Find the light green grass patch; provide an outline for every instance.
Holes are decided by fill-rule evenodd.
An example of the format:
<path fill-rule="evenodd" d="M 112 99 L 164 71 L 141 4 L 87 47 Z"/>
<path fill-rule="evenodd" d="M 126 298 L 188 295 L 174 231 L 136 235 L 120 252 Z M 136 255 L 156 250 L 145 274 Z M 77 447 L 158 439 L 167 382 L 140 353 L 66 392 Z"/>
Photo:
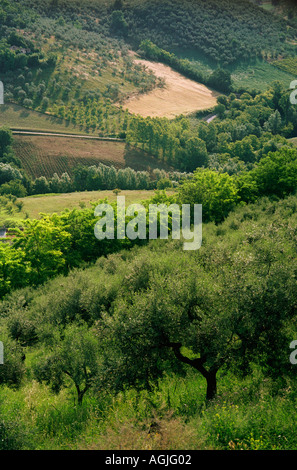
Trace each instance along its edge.
<path fill-rule="evenodd" d="M 17 224 L 26 218 L 37 219 L 40 217 L 40 213 L 60 213 L 67 209 L 71 210 L 75 208 L 90 207 L 90 203 L 95 203 L 106 198 L 111 202 L 116 200 L 117 195 L 112 191 L 87 191 L 83 192 L 80 192 L 57 194 L 35 195 L 17 199 L 23 202 L 23 207 L 21 211 L 16 211 L 11 214 L 7 214 L 0 206 L 0 226 L 4 225 L 8 226 L 7 221 L 9 221 L 9 225 Z M 128 190 L 126 191 L 120 191 L 119 195 L 126 197 L 126 206 L 135 203 L 141 203 L 141 201 L 148 199 L 154 195 L 154 190 Z M 169 190 L 167 194 L 171 194 Z"/>
<path fill-rule="evenodd" d="M 7 126 L 13 129 L 26 130 L 38 130 L 48 132 L 53 132 L 82 134 L 86 134 L 86 132 L 81 130 L 79 126 L 75 126 L 69 122 L 47 114 L 37 112 L 15 104 L 8 103 L 0 107 L 0 127 Z"/>

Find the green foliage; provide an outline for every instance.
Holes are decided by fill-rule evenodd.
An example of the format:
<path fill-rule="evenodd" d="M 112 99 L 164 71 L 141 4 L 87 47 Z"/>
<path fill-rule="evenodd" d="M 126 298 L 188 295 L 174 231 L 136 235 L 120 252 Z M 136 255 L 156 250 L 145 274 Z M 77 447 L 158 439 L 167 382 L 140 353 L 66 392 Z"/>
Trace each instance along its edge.
<path fill-rule="evenodd" d="M 127 35 L 128 25 L 125 19 L 122 11 L 118 10 L 114 10 L 112 13 L 111 18 L 111 31 L 115 33 L 124 35 L 125 36 Z"/>
<path fill-rule="evenodd" d="M 18 448 L 72 447 L 92 445 L 113 448 L 120 442 L 128 448 L 132 447 L 131 420 L 139 433 L 157 421 L 168 441 L 137 440 L 138 446 L 167 446 L 174 448 L 174 433 L 169 437 L 170 422 L 174 429 L 187 421 L 183 434 L 186 448 L 249 449 L 296 448 L 293 430 L 296 403 L 294 366 L 288 364 L 289 344 L 295 333 L 296 272 L 296 196 L 290 196 L 283 200 L 271 202 L 267 199 L 235 209 L 221 224 L 204 224 L 202 248 L 197 252 L 184 252 L 180 241 L 155 241 L 144 247 L 138 247 L 101 258 L 91 267 L 75 270 L 66 276 L 60 276 L 35 289 L 15 290 L 1 302 L 1 339 L 13 353 L 13 371 L 19 371 L 20 375 L 5 378 L 5 384 L 0 387 L 3 445 Z M 205 407 L 205 379 L 210 371 L 216 372 L 218 383 L 217 397 Z M 129 427 L 130 435 L 121 427 L 120 437 L 115 437 L 120 428 L 118 419 Z M 9 393 L 5 386 L 20 387 Z M 73 397 L 81 406 L 73 408 Z M 23 347 L 26 352 L 26 360 L 22 361 Z M 165 192 L 155 197 L 166 199 Z M 18 421 L 13 411 L 19 409 Z M 34 377 L 45 384 L 39 386 Z"/>
<path fill-rule="evenodd" d="M 0 193 L 2 194 L 13 195 L 17 197 L 23 197 L 27 196 L 27 191 L 23 184 L 19 181 L 10 181 L 7 183 L 3 183 L 0 188 Z"/>
<path fill-rule="evenodd" d="M 79 266 L 84 262 L 93 262 L 98 256 L 132 246 L 134 242 L 127 240 L 104 240 L 99 243 L 93 234 L 96 221 L 92 208 L 64 212 L 60 215 L 42 216 L 41 220 L 28 220 L 24 222 L 24 230 L 18 234 L 12 246 L 2 246 L 1 273 L 1 293 L 3 294 L 18 286 L 24 286 L 30 283 L 36 285 L 60 273 L 66 273 L 73 267 Z M 296 190 L 296 172 L 297 150 L 284 148 L 276 152 L 270 152 L 267 157 L 261 159 L 259 163 L 251 171 L 232 176 L 225 172 L 220 172 L 209 169 L 197 169 L 191 177 L 183 178 L 174 197 L 169 200 L 166 195 L 157 192 L 155 196 L 149 203 L 170 203 L 171 199 L 181 205 L 188 204 L 192 207 L 196 204 L 202 204 L 204 222 L 212 221 L 216 223 L 222 222 L 235 207 L 244 203 L 253 202 L 265 195 L 283 197 L 292 193 Z M 81 178 L 84 173 L 85 180 L 91 176 L 88 168 L 82 168 L 83 173 L 76 172 L 80 179 L 79 188 L 82 184 Z M 114 172 L 114 187 L 123 185 L 123 174 L 118 174 L 122 179 L 122 183 L 116 178 L 118 173 Z M 95 176 L 107 181 L 107 177 L 94 172 L 91 179 L 93 185 Z M 115 223 L 116 221 L 116 206 L 115 208 Z"/>
<path fill-rule="evenodd" d="M 281 60 L 273 61 L 272 64 L 276 67 L 280 69 L 293 74 L 294 75 L 296 75 L 297 71 L 297 66 L 296 57 L 289 57 Z"/>
<path fill-rule="evenodd" d="M 0 130 L 0 156 L 2 157 L 3 155 L 6 151 L 9 146 L 11 146 L 12 142 L 12 133 L 10 129 L 6 127 L 1 127 Z"/>
<path fill-rule="evenodd" d="M 160 48 L 149 40 L 146 40 L 141 42 L 139 47 L 141 55 L 151 60 L 164 62 L 171 67 L 189 78 L 205 84 L 221 92 L 230 92 L 232 88 L 232 81 L 230 72 L 220 69 L 215 70 L 210 76 L 206 76 L 199 71 L 189 60 L 179 58 L 174 54 Z"/>
<path fill-rule="evenodd" d="M 258 193 L 261 196 L 274 194 L 280 197 L 283 197 L 296 191 L 297 185 L 297 151 L 294 149 L 282 149 L 277 152 L 269 153 L 267 157 L 263 158 L 255 168 L 250 173 L 250 177 L 256 182 Z"/>
<path fill-rule="evenodd" d="M 51 384 L 52 388 L 55 392 L 59 391 L 63 384 L 65 385 L 66 378 L 70 378 L 76 387 L 78 404 L 81 405 L 85 394 L 92 386 L 95 376 L 98 381 L 99 369 L 99 360 L 98 356 L 99 348 L 98 341 L 89 329 L 84 325 L 80 326 L 78 325 L 70 324 L 65 329 L 63 333 L 63 340 L 54 344 L 51 349 L 50 355 L 41 360 L 36 364 L 34 374 L 39 381 L 44 381 L 48 384 Z"/>
<path fill-rule="evenodd" d="M 7 39 L 3 38 L 2 32 L 0 29 L 0 65 L 2 73 L 8 72 L 15 69 L 21 69 L 27 66 L 34 67 L 40 66 L 45 67 L 53 63 L 53 56 L 51 56 L 48 63 L 47 60 L 40 50 L 38 50 L 32 42 L 25 39 L 24 37 L 17 34 L 13 31 L 10 33 Z"/>
<path fill-rule="evenodd" d="M 25 258 L 25 252 L 20 250 L 12 250 L 9 245 L 1 243 L 0 248 L 0 293 L 1 297 L 11 290 L 16 288 L 23 287 L 29 283 L 31 269 L 30 264 Z"/>
<path fill-rule="evenodd" d="M 60 352 L 69 350 L 69 345 L 64 342 L 68 334 L 79 335 L 80 327 L 68 326 L 86 322 L 82 335 L 93 325 L 103 359 L 103 375 L 97 371 L 97 380 L 117 389 L 122 388 L 124 384 L 146 386 L 161 377 L 163 372 L 182 373 L 184 363 L 203 373 L 208 382 L 208 374 L 224 368 L 247 373 L 251 364 L 258 363 L 264 372 L 270 374 L 290 374 L 290 368 L 283 353 L 288 340 L 290 322 L 293 317 L 296 298 L 294 253 L 296 248 L 294 229 L 296 196 L 278 203 L 264 201 L 253 208 L 239 208 L 218 227 L 212 224 L 205 225 L 205 246 L 189 257 L 181 248 L 181 242 L 172 245 L 172 251 L 165 253 L 163 244 L 152 243 L 146 248 L 112 256 L 106 260 L 102 259 L 89 271 L 77 271 L 68 278 L 53 280 L 41 296 L 37 293 L 26 314 L 28 323 L 21 325 L 17 316 L 12 316 L 9 329 L 14 338 L 25 344 L 36 338 L 49 347 L 53 354 L 61 354 L 59 361 L 47 358 L 39 371 L 40 378 L 51 380 L 54 366 L 54 388 L 62 384 L 60 365 L 71 357 Z M 84 379 L 74 378 L 74 369 L 65 368 L 76 385 Z M 78 361 L 84 357 L 78 342 Z M 239 255 L 238 245 L 243 248 Z"/>
<path fill-rule="evenodd" d="M 215 89 L 216 89 L 225 93 L 231 92 L 232 88 L 232 81 L 230 72 L 225 70 L 219 69 L 217 69 L 212 73 L 207 82 L 207 84 Z"/>
<path fill-rule="evenodd" d="M 109 10 L 104 2 L 51 0 L 42 2 L 24 0 L 1 3 L 0 60 L 5 61 L 8 97 L 30 107 L 51 113 L 84 129 L 113 134 L 119 133 L 179 171 L 137 172 L 103 165 L 77 168 L 73 175 L 61 174 L 29 181 L 12 153 L 12 133 L 6 128 L 0 129 L 0 207 L 9 214 L 19 209 L 17 195 L 108 188 L 116 190 L 155 187 L 159 190 L 148 203 L 203 204 L 203 244 L 199 252 L 184 252 L 180 240 L 157 240 L 142 247 L 128 240 L 96 240 L 94 208 L 74 210 L 22 222 L 22 229 L 0 244 L 0 340 L 5 344 L 4 365 L 0 367 L 0 446 L 1 450 L 56 448 L 161 449 L 200 448 L 260 450 L 296 448 L 296 383 L 294 366 L 288 362 L 290 342 L 296 335 L 296 221 L 297 153 L 285 139 L 297 133 L 297 111 L 288 101 L 288 90 L 276 83 L 264 93 L 241 93 L 219 96 L 215 119 L 209 124 L 196 117 L 179 117 L 172 120 L 131 117 L 122 109 L 116 110 L 110 101 L 123 99 L 127 90 L 150 90 L 159 83 L 143 70 L 133 66 L 123 39 L 145 51 L 151 59 L 164 61 L 186 75 L 229 93 L 232 85 L 228 65 L 292 52 L 295 29 L 292 13 L 288 23 L 244 1 L 173 2 L 153 1 L 115 1 Z M 94 68 L 100 77 L 109 69 L 108 84 L 97 90 L 100 79 L 81 88 L 82 81 L 74 82 L 66 69 L 67 59 Z M 207 75 L 169 50 L 187 45 L 209 56 L 214 63 Z M 96 63 L 73 52 L 94 49 Z M 177 192 L 169 197 L 163 189 L 177 185 Z M 20 52 L 23 46 L 32 50 L 27 54 Z M 205 397 L 213 399 L 206 406 Z"/>
<path fill-rule="evenodd" d="M 234 181 L 233 178 L 226 173 L 221 174 L 211 170 L 206 169 L 204 170 L 196 170 L 194 173 L 193 178 L 187 180 L 181 185 L 178 192 L 177 199 L 180 204 L 189 204 L 192 206 L 195 204 L 202 204 L 204 221 L 213 221 L 218 222 L 222 221 L 231 210 L 235 207 L 239 200 L 238 190 Z"/>
<path fill-rule="evenodd" d="M 20 180 L 22 179 L 22 175 L 20 171 L 9 164 L 5 164 L 0 162 L 0 184 L 6 183 L 11 181 L 14 180 Z"/>
<path fill-rule="evenodd" d="M 259 7 L 243 0 L 234 2 L 230 0 L 205 2 L 201 0 L 197 1 L 187 0 L 181 4 L 178 0 L 168 3 L 164 1 L 151 0 L 144 2 L 133 2 L 122 9 L 129 26 L 130 34 L 128 38 L 134 42 L 148 39 L 155 42 L 159 47 L 168 48 L 178 47 L 183 50 L 191 47 L 193 51 L 202 53 L 215 63 L 223 66 L 242 61 L 246 63 L 256 57 L 263 58 L 266 54 L 277 55 L 284 51 L 293 51 L 293 47 L 283 43 L 288 34 L 286 27 L 286 23 L 283 19 L 263 10 Z M 265 37 L 259 32 L 263 28 L 266 32 Z M 293 30 L 289 35 L 294 35 Z"/>
<path fill-rule="evenodd" d="M 18 343 L 10 337 L 10 336 L 4 328 L 1 328 L 1 340 L 5 346 L 4 347 L 4 364 L 1 364 L 0 373 L 0 386 L 6 385 L 13 388 L 20 387 L 21 384 L 24 377 L 25 370 L 24 361 L 24 354 L 22 349 Z"/>
<path fill-rule="evenodd" d="M 128 142 L 136 143 L 159 159 L 183 171 L 191 172 L 198 167 L 224 168 L 224 163 L 228 160 L 233 169 L 232 173 L 240 173 L 241 169 L 248 171 L 270 152 L 276 151 L 283 146 L 291 147 L 287 139 L 297 128 L 297 117 L 295 107 L 289 103 L 288 92 L 277 81 L 267 92 L 257 94 L 253 97 L 246 93 L 242 93 L 238 99 L 232 93 L 228 96 L 219 96 L 218 104 L 214 110 L 217 117 L 209 124 L 200 120 L 194 121 L 181 116 L 171 121 L 163 118 L 143 118 L 135 115 L 131 120 L 127 136 Z M 223 171 L 228 171 L 226 166 Z"/>
<path fill-rule="evenodd" d="M 65 265 L 65 260 L 62 255 L 69 248 L 70 234 L 65 230 L 61 230 L 61 227 L 58 227 L 54 217 L 46 216 L 39 221 L 25 220 L 25 230 L 20 234 L 16 243 L 16 249 L 20 248 L 31 267 L 32 271 L 31 283 L 34 285 L 37 283 L 44 282 L 49 276 L 62 271 Z"/>
<path fill-rule="evenodd" d="M 100 256 L 115 252 L 121 249 L 128 248 L 140 242 L 127 239 L 120 240 L 116 238 L 112 240 L 106 239 L 99 241 L 94 234 L 95 223 L 99 220 L 94 214 L 95 205 L 90 209 L 75 209 L 71 211 L 64 211 L 60 215 L 54 214 L 50 216 L 43 214 L 41 218 L 37 220 L 26 219 L 23 223 L 23 230 L 17 230 L 12 244 L 0 244 L 0 294 L 3 295 L 15 288 L 28 285 L 38 285 L 55 276 L 68 273 L 70 269 L 80 266 L 84 263 L 94 262 Z M 116 220 L 116 204 L 113 203 L 115 218 L 115 227 L 117 227 Z"/>

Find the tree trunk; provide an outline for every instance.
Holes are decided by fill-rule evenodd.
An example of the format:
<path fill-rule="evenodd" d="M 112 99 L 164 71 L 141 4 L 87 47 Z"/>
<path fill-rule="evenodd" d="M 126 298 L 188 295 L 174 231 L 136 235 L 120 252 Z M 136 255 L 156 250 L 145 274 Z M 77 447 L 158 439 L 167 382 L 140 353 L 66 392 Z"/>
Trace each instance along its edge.
<path fill-rule="evenodd" d="M 83 401 L 83 397 L 90 387 L 90 385 L 88 384 L 81 390 L 79 386 L 80 385 L 74 384 L 76 385 L 78 400 L 78 405 L 81 406 Z"/>
<path fill-rule="evenodd" d="M 77 384 L 75 384 L 77 392 L 77 400 L 78 400 L 77 402 L 79 406 L 81 406 L 83 401 L 84 394 L 86 390 L 85 389 L 81 390 L 79 385 Z"/>
<path fill-rule="evenodd" d="M 80 391 L 78 394 L 78 405 L 79 405 L 81 406 L 83 401 L 84 391 Z"/>
<path fill-rule="evenodd" d="M 173 348 L 174 353 L 177 359 L 193 367 L 203 375 L 207 382 L 207 388 L 206 399 L 211 400 L 216 397 L 217 389 L 217 384 L 216 377 L 217 369 L 210 370 L 208 371 L 204 366 L 205 358 L 191 359 L 187 357 L 182 355 L 180 351 L 181 347 L 181 343 L 169 343 L 169 346 Z"/>
<path fill-rule="evenodd" d="M 207 387 L 206 398 L 207 400 L 211 400 L 215 398 L 217 392 L 217 388 L 216 371 L 210 371 L 212 372 L 208 372 L 205 376 L 207 383 Z"/>

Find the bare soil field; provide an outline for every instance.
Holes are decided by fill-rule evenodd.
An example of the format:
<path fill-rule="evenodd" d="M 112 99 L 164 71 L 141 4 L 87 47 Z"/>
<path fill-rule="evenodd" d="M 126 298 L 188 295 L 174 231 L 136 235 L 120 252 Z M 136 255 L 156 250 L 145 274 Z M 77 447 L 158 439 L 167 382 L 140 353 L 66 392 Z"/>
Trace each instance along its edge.
<path fill-rule="evenodd" d="M 112 165 L 118 168 L 130 167 L 138 171 L 147 171 L 157 168 L 167 168 L 146 152 L 121 142 L 102 141 L 79 138 L 44 136 L 15 135 L 13 147 L 16 155 L 21 161 L 23 167 L 29 175 L 35 178 L 41 176 L 51 177 L 56 172 L 60 177 L 63 172 L 71 173 L 72 169 L 79 164 L 90 165 L 98 165 L 100 162 L 106 165 Z"/>
<path fill-rule="evenodd" d="M 170 67 L 163 64 L 140 59 L 135 59 L 136 63 L 141 64 L 153 71 L 156 76 L 165 79 L 165 87 L 155 89 L 151 92 L 141 95 L 133 95 L 123 103 L 123 107 L 128 109 L 132 113 L 138 114 L 144 117 L 162 117 L 173 118 L 178 115 L 183 114 L 188 114 L 196 111 L 210 108 L 216 105 L 219 93 L 209 89 L 204 85 L 191 80 L 176 72 Z"/>

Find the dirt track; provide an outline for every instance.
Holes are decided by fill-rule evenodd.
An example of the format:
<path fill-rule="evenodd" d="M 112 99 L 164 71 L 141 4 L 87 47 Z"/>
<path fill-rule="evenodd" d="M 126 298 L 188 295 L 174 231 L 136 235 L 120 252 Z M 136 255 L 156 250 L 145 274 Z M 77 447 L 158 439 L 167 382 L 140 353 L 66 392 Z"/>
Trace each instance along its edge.
<path fill-rule="evenodd" d="M 47 132 L 35 130 L 22 130 L 14 128 L 11 128 L 13 134 L 18 135 L 38 136 L 61 137 L 73 138 L 84 139 L 90 139 L 102 141 L 113 141 L 124 142 L 124 139 L 117 138 L 103 137 L 96 136 L 82 135 L 77 135 L 75 134 Z"/>
<path fill-rule="evenodd" d="M 181 114 L 188 114 L 196 111 L 210 108 L 216 105 L 216 101 L 219 94 L 209 89 L 205 86 L 187 78 L 162 63 L 157 63 L 145 60 L 136 59 L 135 62 L 144 65 L 153 71 L 155 75 L 164 79 L 166 83 L 165 87 L 156 89 L 147 94 L 134 96 L 127 100 L 122 106 L 127 109 L 132 113 L 139 114 L 145 117 L 165 117 L 172 118 Z"/>

